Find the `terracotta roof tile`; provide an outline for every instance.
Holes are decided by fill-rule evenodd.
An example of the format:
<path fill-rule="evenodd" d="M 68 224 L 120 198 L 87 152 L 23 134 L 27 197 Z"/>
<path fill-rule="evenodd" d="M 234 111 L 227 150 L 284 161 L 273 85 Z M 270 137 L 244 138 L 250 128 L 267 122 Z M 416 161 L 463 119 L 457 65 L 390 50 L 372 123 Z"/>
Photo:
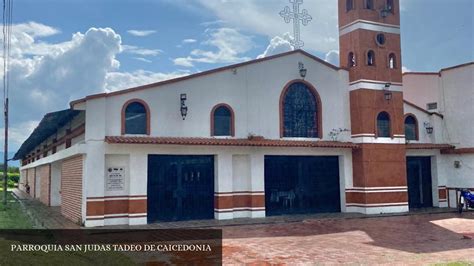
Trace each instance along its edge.
<path fill-rule="evenodd" d="M 198 145 L 221 146 L 244 146 L 267 147 L 298 147 L 321 148 L 346 148 L 355 149 L 359 147 L 357 144 L 349 142 L 325 141 L 280 140 L 268 139 L 231 139 L 209 138 L 195 138 L 173 137 L 148 137 L 126 136 L 107 136 L 105 139 L 106 142 L 112 144 L 150 144 L 173 145 Z"/>
<path fill-rule="evenodd" d="M 408 149 L 439 149 L 441 150 L 452 149 L 456 148 L 452 145 L 448 144 L 442 144 L 424 143 L 410 143 L 406 145 L 407 150 Z"/>

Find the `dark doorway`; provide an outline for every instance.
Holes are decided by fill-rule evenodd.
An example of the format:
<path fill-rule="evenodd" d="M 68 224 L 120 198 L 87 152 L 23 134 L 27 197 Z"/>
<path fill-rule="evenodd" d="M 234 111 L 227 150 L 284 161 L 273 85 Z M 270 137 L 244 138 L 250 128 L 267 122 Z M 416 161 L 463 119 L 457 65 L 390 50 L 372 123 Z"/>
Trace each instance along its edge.
<path fill-rule="evenodd" d="M 408 188 L 409 208 L 420 208 L 431 207 L 433 206 L 432 195 L 432 188 L 431 165 L 431 157 L 407 157 L 407 182 Z"/>
<path fill-rule="evenodd" d="M 339 175 L 338 156 L 332 156 L 325 157 L 315 156 L 265 156 L 265 197 L 266 215 L 296 214 L 307 213 L 340 212 L 340 196 Z"/>
<path fill-rule="evenodd" d="M 148 223 L 159 221 L 172 221 L 202 219 L 214 219 L 214 163 L 213 156 L 186 156 L 164 155 L 149 155 L 148 158 Z"/>

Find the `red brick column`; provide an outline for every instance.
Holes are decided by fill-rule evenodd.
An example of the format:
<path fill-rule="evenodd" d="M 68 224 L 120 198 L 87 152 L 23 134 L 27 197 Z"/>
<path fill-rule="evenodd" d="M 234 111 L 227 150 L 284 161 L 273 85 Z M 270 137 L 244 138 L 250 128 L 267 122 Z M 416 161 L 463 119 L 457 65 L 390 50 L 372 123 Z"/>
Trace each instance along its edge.
<path fill-rule="evenodd" d="M 62 165 L 61 176 L 61 214 L 72 221 L 78 223 L 82 223 L 82 189 L 83 167 L 83 156 L 77 156 L 72 158 L 64 160 Z"/>

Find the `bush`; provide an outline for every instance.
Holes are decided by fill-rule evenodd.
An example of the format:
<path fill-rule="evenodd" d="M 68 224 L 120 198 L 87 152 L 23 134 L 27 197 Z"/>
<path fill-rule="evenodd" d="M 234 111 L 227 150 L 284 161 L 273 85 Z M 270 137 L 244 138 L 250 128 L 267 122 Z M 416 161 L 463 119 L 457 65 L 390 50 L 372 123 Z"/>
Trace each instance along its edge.
<path fill-rule="evenodd" d="M 9 180 L 11 180 L 15 182 L 16 183 L 20 182 L 19 181 L 19 177 L 20 178 L 19 174 L 9 174 Z"/>
<path fill-rule="evenodd" d="M 7 181 L 7 185 L 9 188 L 13 188 L 16 187 L 16 182 L 14 182 L 14 181 L 10 179 L 10 180 Z"/>
<path fill-rule="evenodd" d="M 14 182 L 18 183 L 19 181 L 20 176 L 19 173 L 8 173 L 8 178 L 9 180 L 13 180 Z M 3 180 L 3 172 L 0 172 L 0 179 Z"/>

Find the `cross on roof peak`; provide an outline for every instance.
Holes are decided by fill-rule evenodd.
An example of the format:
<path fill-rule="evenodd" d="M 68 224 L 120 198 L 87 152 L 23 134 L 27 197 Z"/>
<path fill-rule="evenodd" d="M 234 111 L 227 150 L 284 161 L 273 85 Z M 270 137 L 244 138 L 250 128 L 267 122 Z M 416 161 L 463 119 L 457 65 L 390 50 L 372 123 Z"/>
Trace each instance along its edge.
<path fill-rule="evenodd" d="M 303 4 L 303 0 L 288 0 L 292 5 L 292 10 L 287 6 L 279 13 L 284 19 L 286 23 L 290 23 L 291 20 L 293 20 L 293 25 L 294 37 L 291 43 L 295 49 L 299 49 L 304 46 L 304 42 L 300 38 L 300 24 L 299 26 L 300 20 L 303 26 L 306 26 L 313 19 L 308 13 L 306 9 L 303 9 L 300 13 L 300 5 Z"/>

